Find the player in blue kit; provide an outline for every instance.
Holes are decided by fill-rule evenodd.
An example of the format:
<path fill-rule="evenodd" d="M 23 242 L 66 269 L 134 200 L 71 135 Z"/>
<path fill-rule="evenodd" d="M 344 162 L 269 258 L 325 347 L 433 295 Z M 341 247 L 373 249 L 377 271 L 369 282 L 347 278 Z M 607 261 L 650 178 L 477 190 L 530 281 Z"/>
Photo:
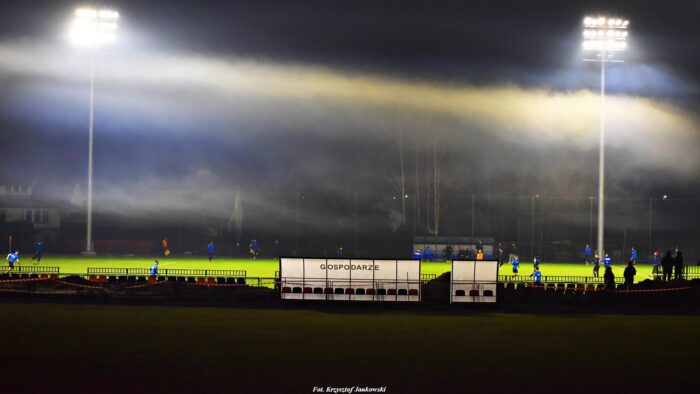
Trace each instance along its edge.
<path fill-rule="evenodd" d="M 536 266 L 534 271 L 530 276 L 530 277 L 534 277 L 534 281 L 535 285 L 540 286 L 542 282 L 542 274 L 540 270 L 539 271 L 539 266 Z"/>
<path fill-rule="evenodd" d="M 426 247 L 424 255 L 425 260 L 428 261 L 432 261 L 433 257 L 433 252 L 431 248 L 430 247 Z"/>
<path fill-rule="evenodd" d="M 213 241 L 210 241 L 207 247 L 208 252 L 209 256 L 209 261 L 211 262 L 214 257 L 215 253 L 215 247 Z"/>
<path fill-rule="evenodd" d="M 612 263 L 612 260 L 608 253 L 605 253 L 605 256 L 603 260 L 604 267 L 607 268 L 611 267 Z"/>
<path fill-rule="evenodd" d="M 260 246 L 256 239 L 252 239 L 249 245 L 249 252 L 253 260 L 260 256 Z"/>
<path fill-rule="evenodd" d="M 158 275 L 158 266 L 159 262 L 158 260 L 154 260 L 154 262 L 151 267 L 150 270 L 150 276 L 154 278 Z"/>
<path fill-rule="evenodd" d="M 413 259 L 416 260 L 421 260 L 422 256 L 422 253 L 420 248 L 417 248 L 413 253 Z"/>
<path fill-rule="evenodd" d="M 512 277 L 514 278 L 518 275 L 519 263 L 520 263 L 518 255 L 514 255 L 511 264 L 512 262 L 512 267 L 513 273 Z"/>
<path fill-rule="evenodd" d="M 40 263 L 42 256 L 44 247 L 43 242 L 39 241 L 34 244 L 35 255 L 32 257 L 32 261 L 36 259 L 38 264 L 39 263 Z"/>
<path fill-rule="evenodd" d="M 589 244 L 587 244 L 585 245 L 584 254 L 584 260 L 586 264 L 587 265 L 588 265 L 592 262 L 591 259 L 591 249 Z"/>
<path fill-rule="evenodd" d="M 538 270 L 541 262 L 539 255 L 535 255 L 534 259 L 533 260 L 533 268 L 536 270 Z"/>
<path fill-rule="evenodd" d="M 7 255 L 8 266 L 7 271 L 8 272 L 14 269 L 14 264 L 19 262 L 19 251 L 15 251 L 14 253 L 11 253 Z"/>
<path fill-rule="evenodd" d="M 636 265 L 636 260 L 638 256 L 637 250 L 636 250 L 634 246 L 632 246 L 631 251 L 630 261 L 634 264 L 632 265 Z"/>

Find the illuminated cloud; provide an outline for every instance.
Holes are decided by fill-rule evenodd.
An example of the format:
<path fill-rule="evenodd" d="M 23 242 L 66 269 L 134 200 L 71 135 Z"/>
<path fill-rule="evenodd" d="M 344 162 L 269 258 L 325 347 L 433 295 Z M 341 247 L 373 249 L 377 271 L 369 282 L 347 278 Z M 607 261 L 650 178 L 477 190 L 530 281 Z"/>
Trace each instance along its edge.
<path fill-rule="evenodd" d="M 120 129 L 118 133 L 142 133 L 145 127 L 150 134 L 210 136 L 220 147 L 237 145 L 230 136 L 288 133 L 293 130 L 317 135 L 324 139 L 347 138 L 376 141 L 393 149 L 398 127 L 405 132 L 407 146 L 439 138 L 453 152 L 469 152 L 478 140 L 501 141 L 514 153 L 521 148 L 536 154 L 556 150 L 594 155 L 598 150 L 599 92 L 585 89 L 557 90 L 526 88 L 514 84 L 480 87 L 407 79 L 299 64 L 277 64 L 231 58 L 209 58 L 205 56 L 106 52 L 98 60 L 98 116 L 111 117 L 103 129 Z M 632 173 L 645 166 L 653 166 L 692 176 L 700 172 L 700 157 L 696 152 L 700 139 L 697 116 L 649 97 L 608 96 L 607 107 L 607 139 L 611 155 L 625 151 L 625 158 L 618 160 L 620 169 Z M 24 116 L 77 126 L 84 125 L 84 102 L 86 98 L 87 54 L 37 46 L 30 43 L 0 43 L 0 84 L 12 92 L 15 109 Z M 528 170 L 562 177 L 579 165 L 575 162 L 535 169 L 534 164 L 513 161 L 493 163 L 479 172 L 526 173 L 522 182 L 529 182 Z M 334 155 L 319 155 L 312 161 L 292 161 L 293 165 L 334 187 L 347 187 L 327 180 L 336 174 L 321 172 L 331 166 Z M 129 189 L 147 193 L 151 181 L 143 181 L 143 188 L 117 184 L 109 193 L 126 202 Z M 172 206 L 187 198 L 173 191 Z M 217 205 L 224 208 L 230 204 L 229 196 Z M 190 181 L 186 180 L 171 186 L 176 190 Z M 204 201 L 206 206 L 217 207 L 212 201 Z M 148 176 L 130 181 L 137 183 Z M 288 169 L 277 167 L 277 173 Z"/>

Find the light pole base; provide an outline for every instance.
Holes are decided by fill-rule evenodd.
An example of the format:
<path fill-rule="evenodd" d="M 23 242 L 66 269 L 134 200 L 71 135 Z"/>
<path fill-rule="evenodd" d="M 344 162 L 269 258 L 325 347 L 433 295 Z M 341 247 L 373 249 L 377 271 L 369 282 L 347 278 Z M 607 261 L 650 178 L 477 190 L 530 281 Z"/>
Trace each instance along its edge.
<path fill-rule="evenodd" d="M 94 251 L 82 251 L 81 254 L 83 256 L 88 256 L 93 257 L 97 256 L 97 253 Z"/>

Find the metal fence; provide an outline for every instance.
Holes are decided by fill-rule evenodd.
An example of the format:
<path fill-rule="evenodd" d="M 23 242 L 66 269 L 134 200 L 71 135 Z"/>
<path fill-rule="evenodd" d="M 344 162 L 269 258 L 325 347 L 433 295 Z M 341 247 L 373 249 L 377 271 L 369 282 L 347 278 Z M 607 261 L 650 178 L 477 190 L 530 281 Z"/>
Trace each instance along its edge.
<path fill-rule="evenodd" d="M 604 284 L 604 279 L 601 275 L 600 277 L 584 276 L 547 276 L 543 275 L 541 282 L 546 283 L 562 284 L 577 283 L 586 284 L 590 283 L 595 284 Z M 534 283 L 534 278 L 527 275 L 519 275 L 515 276 L 509 275 L 498 275 L 498 281 L 502 283 Z M 615 276 L 615 283 L 624 283 L 624 277 L 620 276 Z"/>
<path fill-rule="evenodd" d="M 10 273 L 34 274 L 59 274 L 59 267 L 41 266 L 16 266 Z"/>
<path fill-rule="evenodd" d="M 158 276 L 204 277 L 247 277 L 247 270 L 219 270 L 197 269 L 158 269 Z M 119 268 L 97 267 L 90 267 L 86 270 L 88 275 L 130 276 L 145 276 L 150 275 L 150 269 L 146 268 Z"/>

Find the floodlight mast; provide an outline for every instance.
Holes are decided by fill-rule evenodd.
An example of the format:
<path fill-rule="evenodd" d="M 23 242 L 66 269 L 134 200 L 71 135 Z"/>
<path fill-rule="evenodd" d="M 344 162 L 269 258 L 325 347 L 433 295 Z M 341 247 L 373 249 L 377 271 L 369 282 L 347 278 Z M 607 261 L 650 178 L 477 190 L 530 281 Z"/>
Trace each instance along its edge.
<path fill-rule="evenodd" d="M 93 189 L 93 135 L 94 113 L 94 85 L 95 63 L 95 53 L 97 49 L 116 40 L 117 22 L 119 15 L 117 11 L 106 9 L 80 8 L 75 11 L 68 38 L 77 46 L 84 47 L 90 51 L 90 88 L 89 111 L 89 137 L 88 170 L 87 211 L 86 238 L 86 247 L 83 254 L 90 255 L 95 254 L 92 236 L 92 211 Z"/>
<path fill-rule="evenodd" d="M 596 16 L 586 16 L 583 21 L 583 50 L 592 57 L 584 58 L 584 61 L 597 62 L 601 63 L 600 108 L 599 147 L 599 177 L 598 200 L 598 217 L 597 250 L 599 255 L 602 259 L 605 253 L 604 244 L 604 230 L 605 196 L 604 192 L 605 164 L 605 63 L 622 63 L 623 60 L 614 58 L 614 55 L 624 52 L 627 48 L 627 41 L 629 21 L 614 17 Z"/>

